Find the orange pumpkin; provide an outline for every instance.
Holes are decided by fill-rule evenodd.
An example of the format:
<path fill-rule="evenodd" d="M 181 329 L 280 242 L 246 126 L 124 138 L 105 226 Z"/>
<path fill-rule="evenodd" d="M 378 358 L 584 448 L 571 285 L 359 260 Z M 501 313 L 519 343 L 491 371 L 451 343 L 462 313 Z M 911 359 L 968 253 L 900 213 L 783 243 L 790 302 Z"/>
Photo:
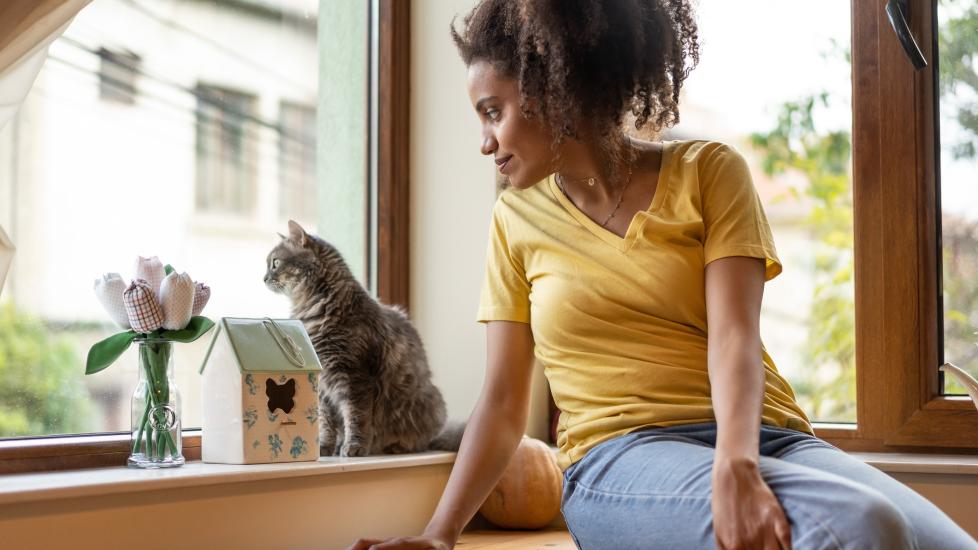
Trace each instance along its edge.
<path fill-rule="evenodd" d="M 541 441 L 524 435 L 501 478 L 480 509 L 481 514 L 492 523 L 500 527 L 512 529 L 538 529 L 546 526 L 559 514 L 562 491 L 562 474 L 551 449 Z"/>

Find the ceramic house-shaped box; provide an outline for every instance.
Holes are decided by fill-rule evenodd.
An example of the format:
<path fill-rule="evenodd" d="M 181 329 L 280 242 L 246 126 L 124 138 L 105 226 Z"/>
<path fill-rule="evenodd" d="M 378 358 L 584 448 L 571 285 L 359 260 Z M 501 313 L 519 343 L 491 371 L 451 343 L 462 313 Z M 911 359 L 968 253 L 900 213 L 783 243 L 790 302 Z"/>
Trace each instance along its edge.
<path fill-rule="evenodd" d="M 201 367 L 203 404 L 202 411 L 202 461 L 212 463 L 246 464 L 282 462 L 313 461 L 319 459 L 319 412 L 318 385 L 321 366 L 308 334 L 299 320 L 287 320 L 222 318 Z"/>

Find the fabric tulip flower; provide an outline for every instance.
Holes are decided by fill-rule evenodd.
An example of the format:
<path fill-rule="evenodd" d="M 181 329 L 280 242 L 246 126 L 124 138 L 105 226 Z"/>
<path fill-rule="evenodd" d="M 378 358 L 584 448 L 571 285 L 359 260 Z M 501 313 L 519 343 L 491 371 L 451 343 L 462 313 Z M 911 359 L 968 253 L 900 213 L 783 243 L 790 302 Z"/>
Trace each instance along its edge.
<path fill-rule="evenodd" d="M 194 301 L 193 303 L 192 316 L 199 316 L 209 300 L 211 293 L 210 287 L 202 283 L 197 282 L 195 286 Z"/>
<path fill-rule="evenodd" d="M 127 284 L 118 273 L 108 273 L 95 280 L 94 288 L 97 298 L 113 321 L 122 328 L 127 330 L 131 328 L 128 314 L 123 299 L 123 295 L 127 288 Z"/>
<path fill-rule="evenodd" d="M 148 283 L 155 297 L 158 303 L 161 297 L 160 290 L 163 279 L 166 277 L 165 268 L 157 256 L 146 258 L 138 256 L 136 263 L 134 279 L 143 279 Z"/>
<path fill-rule="evenodd" d="M 164 318 L 162 326 L 167 330 L 180 330 L 186 327 L 192 316 L 195 294 L 195 284 L 187 273 L 178 274 L 174 271 L 164 278 L 161 284 L 160 293 L 160 305 Z"/>
<path fill-rule="evenodd" d="M 124 293 L 124 302 L 132 329 L 138 333 L 149 333 L 158 329 L 162 326 L 164 319 L 162 311 L 149 282 L 142 279 L 135 279 Z"/>

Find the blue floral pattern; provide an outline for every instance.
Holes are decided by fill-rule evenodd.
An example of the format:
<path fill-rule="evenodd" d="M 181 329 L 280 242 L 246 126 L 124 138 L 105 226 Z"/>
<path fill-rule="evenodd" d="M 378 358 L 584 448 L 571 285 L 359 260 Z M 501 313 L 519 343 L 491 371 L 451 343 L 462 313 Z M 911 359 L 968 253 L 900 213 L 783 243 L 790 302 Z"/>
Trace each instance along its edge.
<path fill-rule="evenodd" d="M 246 374 L 245 381 L 249 389 L 249 393 L 252 395 L 256 395 L 258 387 L 254 382 L 253 376 L 250 374 Z"/>
<path fill-rule="evenodd" d="M 276 422 L 279 415 L 280 414 L 276 413 L 268 412 L 267 417 L 269 422 Z"/>
<path fill-rule="evenodd" d="M 305 410 L 306 417 L 310 424 L 315 424 L 319 418 L 318 407 L 316 404 L 312 404 Z"/>
<path fill-rule="evenodd" d="M 256 423 L 258 419 L 258 413 L 256 408 L 252 406 L 252 407 L 245 411 L 243 419 L 249 429 L 253 428 Z"/>
<path fill-rule="evenodd" d="M 308 373 L 308 380 L 312 388 L 314 393 L 318 392 L 318 373 L 310 372 L 312 373 Z"/>
<path fill-rule="evenodd" d="M 270 454 L 273 458 L 277 458 L 280 453 L 282 449 L 282 441 L 278 434 L 274 434 L 268 436 Z"/>
<path fill-rule="evenodd" d="M 292 444 L 290 451 L 292 458 L 298 458 L 301 454 L 305 454 L 308 450 L 308 445 L 305 440 L 300 437 L 295 437 Z"/>
<path fill-rule="evenodd" d="M 253 448 L 256 449 L 261 446 L 259 445 L 261 444 L 259 440 L 255 440 L 252 445 Z"/>

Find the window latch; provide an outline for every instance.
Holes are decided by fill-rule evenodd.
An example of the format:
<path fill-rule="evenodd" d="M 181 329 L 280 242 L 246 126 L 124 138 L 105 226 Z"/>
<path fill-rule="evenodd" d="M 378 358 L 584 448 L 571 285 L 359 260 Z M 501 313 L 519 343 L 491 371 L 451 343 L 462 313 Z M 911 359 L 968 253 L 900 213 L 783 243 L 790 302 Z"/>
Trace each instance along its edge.
<path fill-rule="evenodd" d="M 927 66 L 927 61 L 923 55 L 909 27 L 908 22 L 910 14 L 909 5 L 907 0 L 889 0 L 886 5 L 885 9 L 892 27 L 898 38 L 906 54 L 917 71 L 921 70 Z"/>

